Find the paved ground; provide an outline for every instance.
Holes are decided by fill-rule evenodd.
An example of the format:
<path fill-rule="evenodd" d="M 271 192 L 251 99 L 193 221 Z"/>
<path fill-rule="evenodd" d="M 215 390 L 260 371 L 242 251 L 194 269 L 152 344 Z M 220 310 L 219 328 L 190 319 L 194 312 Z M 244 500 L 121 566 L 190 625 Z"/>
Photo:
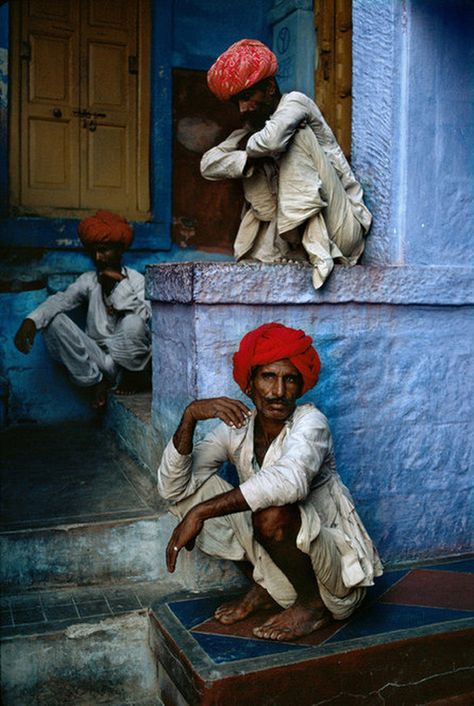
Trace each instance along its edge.
<path fill-rule="evenodd" d="M 162 506 L 153 483 L 149 481 L 127 454 L 118 448 L 111 433 L 92 425 L 63 424 L 49 427 L 23 426 L 3 431 L 0 435 L 0 444 L 2 451 L 1 474 L 2 491 L 1 498 L 2 530 L 24 529 L 53 526 L 58 524 L 81 523 L 141 516 L 151 516 Z"/>

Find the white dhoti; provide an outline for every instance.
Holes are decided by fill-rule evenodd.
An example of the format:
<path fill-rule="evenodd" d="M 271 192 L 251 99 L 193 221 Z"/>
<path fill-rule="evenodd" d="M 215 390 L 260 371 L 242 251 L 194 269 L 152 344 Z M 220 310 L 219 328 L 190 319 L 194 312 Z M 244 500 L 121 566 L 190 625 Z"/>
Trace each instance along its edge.
<path fill-rule="evenodd" d="M 308 259 L 313 266 L 313 284 L 315 288 L 320 288 L 333 269 L 334 261 L 350 266 L 355 265 L 363 252 L 365 244 L 364 230 L 354 214 L 351 202 L 334 168 L 310 127 L 296 131 L 288 150 L 280 157 L 278 164 L 278 187 L 266 186 L 268 165 L 263 173 L 256 170 L 255 175 L 244 182 L 244 192 L 251 207 L 243 219 L 234 246 L 237 259 L 247 258 L 267 262 Z"/>
<path fill-rule="evenodd" d="M 323 516 L 318 518 L 314 505 L 314 499 L 310 498 L 305 502 L 300 504 L 301 526 L 297 539 L 297 547 L 310 557 L 322 600 L 335 620 L 344 620 L 361 604 L 367 588 L 360 586 L 347 588 L 344 563 L 341 559 L 341 547 L 345 542 L 342 531 L 329 528 L 321 524 L 332 515 L 337 516 L 340 511 L 335 505 L 329 490 L 321 495 L 325 506 Z M 208 519 L 196 540 L 197 546 L 205 553 L 215 557 L 236 561 L 248 560 L 254 567 L 253 574 L 254 581 L 262 586 L 282 608 L 287 608 L 293 604 L 297 596 L 294 587 L 273 561 L 265 549 L 255 539 L 250 510 L 225 516 Z M 192 495 L 170 507 L 170 511 L 181 520 L 192 507 L 219 494 L 234 489 L 231 485 L 215 474 Z"/>
<path fill-rule="evenodd" d="M 45 343 L 48 351 L 53 358 L 65 365 L 73 382 L 80 386 L 91 386 L 98 383 L 104 375 L 115 382 L 121 367 L 133 371 L 143 370 L 149 361 L 151 337 L 148 325 L 138 314 L 128 314 L 118 320 L 113 334 L 98 341 L 88 335 L 65 314 L 59 312 L 43 331 Z"/>

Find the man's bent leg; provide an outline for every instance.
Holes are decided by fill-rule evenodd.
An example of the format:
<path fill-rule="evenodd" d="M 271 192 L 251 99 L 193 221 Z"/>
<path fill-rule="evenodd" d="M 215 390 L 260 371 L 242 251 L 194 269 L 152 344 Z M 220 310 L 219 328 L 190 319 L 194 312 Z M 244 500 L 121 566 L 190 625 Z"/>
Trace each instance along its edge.
<path fill-rule="evenodd" d="M 285 606 L 294 600 L 292 587 L 261 545 L 255 541 L 250 510 L 225 516 L 208 519 L 196 540 L 196 545 L 205 553 L 215 557 L 231 560 L 245 568 L 246 562 L 250 570 L 243 573 L 254 582 L 244 596 L 234 601 L 225 603 L 216 610 L 216 618 L 227 625 L 241 620 L 251 613 L 261 609 L 277 607 L 278 603 Z M 181 520 L 192 507 L 219 494 L 232 490 L 233 486 L 215 474 L 205 482 L 194 494 L 170 507 L 170 511 Z M 267 592 L 267 582 L 271 588 Z"/>
<path fill-rule="evenodd" d="M 106 340 L 106 344 L 109 352 L 116 363 L 120 368 L 118 383 L 114 393 L 121 395 L 128 395 L 149 389 L 151 380 L 149 363 L 151 358 L 151 334 L 149 326 L 141 317 L 135 314 L 128 314 L 121 319 L 114 334 Z"/>
<path fill-rule="evenodd" d="M 272 559 L 290 581 L 296 592 L 296 599 L 292 606 L 271 618 L 253 631 L 255 635 L 262 638 L 280 640 L 290 640 L 311 633 L 330 622 L 330 616 L 319 594 L 318 585 L 309 556 L 300 550 L 296 543 L 301 524 L 300 512 L 297 504 L 278 507 L 271 507 L 253 514 L 252 519 L 257 541 L 264 546 Z"/>
<path fill-rule="evenodd" d="M 83 331 L 65 314 L 57 314 L 44 331 L 43 335 L 46 347 L 51 356 L 66 367 L 73 382 L 79 386 L 86 387 L 98 384 L 105 375 L 111 379 L 115 377 L 117 369 L 110 355 L 101 349 L 96 342 Z"/>
<path fill-rule="evenodd" d="M 278 216 L 278 229 L 283 238 L 284 233 L 304 223 L 306 225 L 302 242 L 311 263 L 315 268 L 313 279 L 315 288 L 320 287 L 331 272 L 334 258 L 347 265 L 354 265 L 363 251 L 365 242 L 362 228 L 353 214 L 349 199 L 333 166 L 310 128 L 306 127 L 296 133 L 291 145 L 280 161 Z"/>
<path fill-rule="evenodd" d="M 140 371 L 144 369 L 150 360 L 151 354 L 151 334 L 148 324 L 139 316 L 135 314 L 128 314 L 121 319 L 118 323 L 115 333 L 106 340 L 107 348 L 115 363 L 128 370 L 133 371 Z"/>

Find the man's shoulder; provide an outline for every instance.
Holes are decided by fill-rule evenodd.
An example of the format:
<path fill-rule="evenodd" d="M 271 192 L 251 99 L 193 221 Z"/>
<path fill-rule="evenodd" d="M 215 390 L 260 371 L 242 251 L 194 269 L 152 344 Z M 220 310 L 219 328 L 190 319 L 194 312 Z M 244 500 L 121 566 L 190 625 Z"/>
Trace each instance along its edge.
<path fill-rule="evenodd" d="M 85 272 L 78 276 L 76 280 L 75 279 L 75 284 L 85 287 L 89 288 L 97 285 L 98 283 L 97 274 L 95 270 L 91 270 Z"/>
<path fill-rule="evenodd" d="M 322 427 L 329 429 L 329 423 L 326 416 L 312 403 L 306 403 L 297 406 L 293 415 L 293 424 L 296 425 L 304 424 L 309 426 Z"/>

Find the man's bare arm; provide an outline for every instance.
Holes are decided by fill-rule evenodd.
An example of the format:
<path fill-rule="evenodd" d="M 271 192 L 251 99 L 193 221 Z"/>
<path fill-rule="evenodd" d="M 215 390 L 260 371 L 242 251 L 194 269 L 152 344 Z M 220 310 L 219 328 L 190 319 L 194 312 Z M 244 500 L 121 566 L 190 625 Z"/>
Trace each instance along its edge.
<path fill-rule="evenodd" d="M 166 549 L 166 559 L 168 571 L 174 572 L 177 558 L 180 550 L 185 547 L 190 551 L 194 546 L 195 540 L 201 531 L 205 520 L 235 513 L 250 509 L 240 489 L 236 488 L 201 503 L 192 508 L 174 530 Z"/>
<path fill-rule="evenodd" d="M 180 454 L 185 455 L 192 453 L 193 443 L 193 435 L 197 422 L 209 419 L 218 418 L 225 422 L 229 427 L 240 428 L 247 422 L 248 418 L 251 413 L 247 406 L 241 401 L 225 397 L 207 399 L 194 401 L 186 408 L 179 425 L 173 437 L 173 443 L 176 449 Z"/>

